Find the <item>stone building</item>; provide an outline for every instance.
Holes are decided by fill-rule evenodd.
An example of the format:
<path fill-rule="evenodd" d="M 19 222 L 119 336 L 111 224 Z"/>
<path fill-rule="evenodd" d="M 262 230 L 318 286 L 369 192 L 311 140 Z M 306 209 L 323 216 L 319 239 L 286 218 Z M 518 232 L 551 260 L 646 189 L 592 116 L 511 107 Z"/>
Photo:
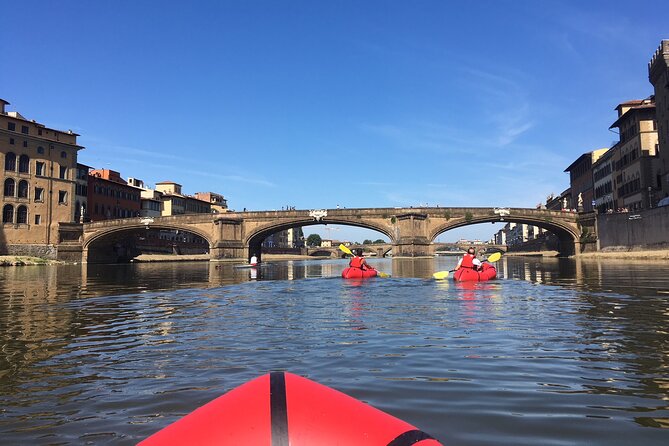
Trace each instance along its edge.
<path fill-rule="evenodd" d="M 568 167 L 563 172 L 569 172 L 570 176 L 570 185 L 572 206 L 580 212 L 589 212 L 593 210 L 592 202 L 594 198 L 592 166 L 609 148 L 603 148 L 588 152 L 583 154 Z"/>
<path fill-rule="evenodd" d="M 6 112 L 7 101 L 0 99 L 0 150 L 2 167 L 0 180 L 3 184 L 2 205 L 2 226 L 0 232 L 0 254 L 33 255 L 51 257 L 55 255 L 55 246 L 58 242 L 58 233 L 59 223 L 72 223 L 75 218 L 75 189 L 77 169 L 77 153 L 84 147 L 77 145 L 77 134 L 70 131 L 55 130 L 33 120 L 29 120 L 17 112 Z"/>
<path fill-rule="evenodd" d="M 658 165 L 660 180 L 661 191 L 657 193 L 656 202 L 663 197 L 669 196 L 669 40 L 662 40 L 659 47 L 655 52 L 651 60 L 648 65 L 649 81 L 654 87 L 654 94 L 656 106 L 656 117 L 658 136 L 658 144 L 659 158 Z"/>
<path fill-rule="evenodd" d="M 656 118 L 656 105 L 652 95 L 649 99 L 628 101 L 620 104 L 615 108 L 618 112 L 618 118 L 609 128 L 619 128 L 620 141 L 611 149 L 613 153 L 610 157 L 613 161 L 613 183 L 615 207 L 635 211 L 654 207 L 660 193 L 660 177 L 658 173 L 658 138 Z"/>

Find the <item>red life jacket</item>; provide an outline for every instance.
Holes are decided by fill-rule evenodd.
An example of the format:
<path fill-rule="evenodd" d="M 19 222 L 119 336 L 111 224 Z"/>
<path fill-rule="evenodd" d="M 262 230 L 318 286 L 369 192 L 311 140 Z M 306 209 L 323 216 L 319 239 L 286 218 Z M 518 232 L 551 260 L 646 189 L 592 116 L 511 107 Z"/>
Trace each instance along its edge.
<path fill-rule="evenodd" d="M 349 266 L 352 267 L 362 269 L 363 262 L 363 258 L 362 257 L 354 256 L 349 263 Z"/>
<path fill-rule="evenodd" d="M 468 268 L 473 269 L 474 267 L 473 260 L 476 256 L 471 254 L 467 253 L 463 255 L 462 261 L 460 267 Z"/>

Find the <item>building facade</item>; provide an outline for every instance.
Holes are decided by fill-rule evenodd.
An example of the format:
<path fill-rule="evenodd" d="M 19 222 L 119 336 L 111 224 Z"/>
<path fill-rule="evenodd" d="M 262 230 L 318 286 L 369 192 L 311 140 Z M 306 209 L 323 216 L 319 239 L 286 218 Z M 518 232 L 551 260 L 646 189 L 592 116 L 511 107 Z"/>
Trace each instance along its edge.
<path fill-rule="evenodd" d="M 87 200 L 88 202 L 88 190 L 89 172 L 92 168 L 77 162 L 76 174 L 75 197 L 74 221 L 82 223 L 90 221 L 87 211 L 88 207 Z"/>
<path fill-rule="evenodd" d="M 121 178 L 119 172 L 107 169 L 94 169 L 89 172 L 88 183 L 88 214 L 91 221 L 97 221 L 113 219 L 136 217 L 140 215 L 140 199 L 141 189 L 128 185 L 126 181 Z"/>
<path fill-rule="evenodd" d="M 661 179 L 658 173 L 659 162 L 658 153 L 658 138 L 654 97 L 646 99 L 630 101 L 617 105 L 618 118 L 609 128 L 619 128 L 620 141 L 612 149 L 613 171 L 615 194 L 616 208 L 631 211 L 653 208 L 659 199 L 661 183 Z"/>
<path fill-rule="evenodd" d="M 658 137 L 658 167 L 660 179 L 660 190 L 657 199 L 669 196 L 669 40 L 662 40 L 659 47 L 654 54 L 648 65 L 649 81 L 654 87 L 654 94 L 656 105 L 656 117 Z"/>
<path fill-rule="evenodd" d="M 568 167 L 563 172 L 569 172 L 570 176 L 570 186 L 572 201 L 572 206 L 580 212 L 589 212 L 593 210 L 593 204 L 594 194 L 593 185 L 592 166 L 609 148 L 603 148 L 588 152 L 583 154 Z"/>
<path fill-rule="evenodd" d="M 194 196 L 196 199 L 210 203 L 212 213 L 223 213 L 228 212 L 228 208 L 227 201 L 223 195 L 212 192 L 197 192 Z"/>
<path fill-rule="evenodd" d="M 613 212 L 617 207 L 617 196 L 614 185 L 615 184 L 613 172 L 617 161 L 618 147 L 614 146 L 600 157 L 592 166 L 594 194 L 595 207 L 598 213 Z"/>
<path fill-rule="evenodd" d="M 135 178 L 128 178 L 127 181 L 128 185 L 135 187 L 140 189 L 140 217 L 158 217 L 162 215 L 162 199 L 161 201 L 162 193 L 144 186 L 144 182 L 142 180 Z"/>
<path fill-rule="evenodd" d="M 48 257 L 55 255 L 55 246 L 58 242 L 58 231 L 59 223 L 72 223 L 75 218 L 75 189 L 77 170 L 77 154 L 83 147 L 77 145 L 77 133 L 52 129 L 33 120 L 29 120 L 17 112 L 6 112 L 7 101 L 0 99 L 0 150 L 2 167 L 0 180 L 3 184 L 2 205 L 2 226 L 0 232 L 0 254 L 35 255 Z"/>
<path fill-rule="evenodd" d="M 195 197 L 182 194 L 182 185 L 171 181 L 165 181 L 156 183 L 156 191 L 161 193 L 160 198 L 162 202 L 162 215 L 166 216 L 197 213 L 212 213 L 211 202 L 201 200 Z"/>

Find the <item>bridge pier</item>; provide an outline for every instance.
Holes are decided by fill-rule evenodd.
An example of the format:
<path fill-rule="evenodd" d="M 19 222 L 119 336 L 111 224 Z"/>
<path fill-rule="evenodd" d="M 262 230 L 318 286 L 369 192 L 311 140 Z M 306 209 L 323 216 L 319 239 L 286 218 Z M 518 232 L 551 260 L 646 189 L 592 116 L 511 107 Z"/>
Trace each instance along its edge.
<path fill-rule="evenodd" d="M 407 237 L 405 238 L 401 238 L 398 243 L 394 244 L 392 249 L 393 253 L 393 258 L 410 257 L 410 258 L 419 257 L 434 257 L 434 248 L 427 238 L 423 237 Z"/>
<path fill-rule="evenodd" d="M 210 260 L 248 260 L 247 255 L 248 249 L 246 249 L 242 243 L 237 241 L 217 241 L 210 249 Z"/>

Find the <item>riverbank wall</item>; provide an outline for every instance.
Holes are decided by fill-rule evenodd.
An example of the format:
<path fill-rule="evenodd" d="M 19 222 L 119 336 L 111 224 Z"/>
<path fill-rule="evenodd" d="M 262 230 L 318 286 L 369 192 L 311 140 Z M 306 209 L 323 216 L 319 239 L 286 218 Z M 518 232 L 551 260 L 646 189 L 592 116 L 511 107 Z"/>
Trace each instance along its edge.
<path fill-rule="evenodd" d="M 632 251 L 665 249 L 669 248 L 669 206 L 637 212 L 613 214 L 600 214 L 596 216 L 597 234 L 597 251 L 603 252 L 610 251 Z"/>

